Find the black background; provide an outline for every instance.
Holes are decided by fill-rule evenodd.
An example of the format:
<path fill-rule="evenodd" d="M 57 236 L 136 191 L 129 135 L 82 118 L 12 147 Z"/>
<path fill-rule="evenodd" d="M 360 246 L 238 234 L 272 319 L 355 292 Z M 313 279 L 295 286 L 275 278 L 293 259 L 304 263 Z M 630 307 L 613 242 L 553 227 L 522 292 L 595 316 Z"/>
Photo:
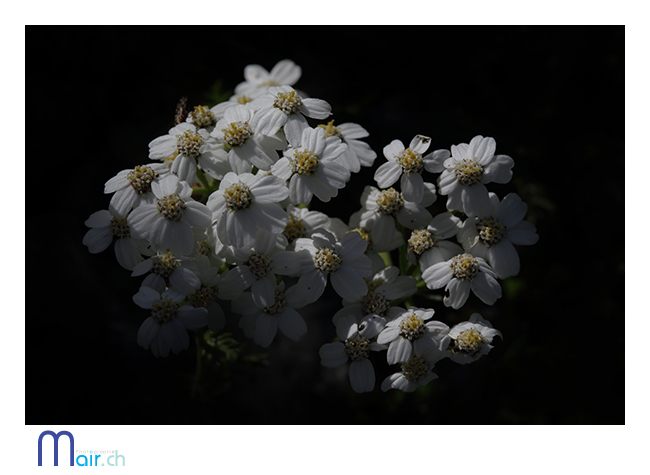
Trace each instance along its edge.
<path fill-rule="evenodd" d="M 624 424 L 624 27 L 209 27 L 26 27 L 27 98 L 26 103 L 26 424 L 378 424 Z M 265 364 L 236 364 L 215 375 L 201 398 L 191 394 L 189 381 L 195 370 L 195 346 L 176 356 L 158 360 L 136 344 L 137 329 L 148 314 L 131 302 L 141 282 L 117 264 L 112 249 L 92 256 L 82 244 L 87 216 L 109 205 L 102 185 L 120 170 L 148 162 L 148 143 L 171 128 L 176 101 L 186 94 L 191 105 L 210 104 L 216 80 L 227 94 L 242 80 L 244 66 L 257 63 L 270 70 L 276 62 L 289 57 L 302 67 L 302 77 L 295 87 L 331 103 L 336 123 L 357 122 L 370 131 L 369 143 L 378 154 L 376 165 L 353 177 L 346 189 L 329 204 L 313 206 L 345 219 L 359 207 L 357 199 L 383 157 L 381 149 L 396 137 L 406 143 L 417 133 L 432 137 L 433 148 L 448 148 L 480 134 L 496 138 L 498 152 L 515 158 L 514 181 L 489 188 L 502 196 L 514 190 L 529 204 L 528 218 L 536 224 L 541 239 L 535 247 L 520 247 L 522 273 L 504 282 L 504 297 L 493 307 L 485 307 L 474 297 L 456 313 L 435 302 L 437 318 L 452 325 L 478 310 L 504 333 L 489 356 L 469 366 L 440 362 L 437 380 L 415 394 L 379 391 L 381 379 L 394 371 L 375 357 L 378 382 L 373 394 L 352 393 L 345 372 L 321 367 L 317 349 L 335 336 L 330 319 L 340 303 L 330 288 L 321 304 L 304 309 L 310 332 L 297 344 L 279 335 L 267 351 L 246 340 L 246 354 L 266 353 Z M 237 335 L 236 317 L 230 317 L 228 329 Z M 439 197 L 433 212 L 444 210 L 444 199 Z"/>

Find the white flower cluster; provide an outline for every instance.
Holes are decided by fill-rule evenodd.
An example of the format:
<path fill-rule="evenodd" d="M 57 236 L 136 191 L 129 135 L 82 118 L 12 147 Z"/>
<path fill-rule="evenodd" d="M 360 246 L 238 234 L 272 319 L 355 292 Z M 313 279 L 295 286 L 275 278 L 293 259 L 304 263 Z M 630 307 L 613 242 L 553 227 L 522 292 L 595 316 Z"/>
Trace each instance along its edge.
<path fill-rule="evenodd" d="M 93 213 L 85 223 L 90 228 L 83 241 L 91 253 L 102 252 L 114 242 L 118 264 L 144 279 L 133 301 L 151 313 L 138 330 L 137 343 L 160 357 L 188 348 L 188 329 L 221 330 L 227 323 L 222 307 L 228 300 L 245 334 L 264 348 L 270 345 L 278 332 L 298 341 L 309 328 L 298 310 L 319 300 L 329 283 L 342 300 L 342 309 L 332 317 L 338 339 L 320 347 L 321 364 L 338 368 L 350 360 L 349 377 L 353 391 L 366 392 L 376 387 L 370 352 L 386 352 L 387 363 L 400 366 L 398 371 L 384 379 L 381 388 L 411 391 L 437 377 L 433 366 L 445 358 L 464 365 L 489 352 L 496 330 L 476 312 L 468 320 L 452 327 L 433 319 L 434 309 L 413 307 L 412 298 L 416 293 L 445 288 L 444 305 L 459 310 L 473 293 L 484 303 L 492 306 L 501 296 L 500 280 L 517 274 L 521 265 L 515 245 L 532 245 L 538 240 L 534 224 L 524 220 L 527 207 L 515 193 L 501 199 L 486 188 L 486 183 L 507 183 L 512 177 L 513 159 L 496 153 L 495 139 L 478 135 L 469 142 L 429 152 L 432 138 L 417 134 L 407 146 L 395 139 L 382 150 L 386 160 L 375 170 L 376 187 L 365 186 L 359 208 L 347 222 L 308 208 L 311 200 L 331 201 L 361 167 L 372 167 L 377 155 L 363 140 L 369 132 L 355 123 L 334 124 L 330 104 L 292 88 L 301 76 L 301 67 L 286 59 L 269 71 L 257 65 L 246 66 L 243 81 L 229 100 L 211 107 L 197 106 L 185 117 L 178 117 L 173 129 L 149 143 L 151 161 L 122 171 L 106 182 L 104 192 L 112 195 L 108 209 Z M 439 194 L 446 197 L 446 212 L 433 216 L 429 210 Z M 391 254 L 399 255 L 399 267 L 392 265 Z"/>

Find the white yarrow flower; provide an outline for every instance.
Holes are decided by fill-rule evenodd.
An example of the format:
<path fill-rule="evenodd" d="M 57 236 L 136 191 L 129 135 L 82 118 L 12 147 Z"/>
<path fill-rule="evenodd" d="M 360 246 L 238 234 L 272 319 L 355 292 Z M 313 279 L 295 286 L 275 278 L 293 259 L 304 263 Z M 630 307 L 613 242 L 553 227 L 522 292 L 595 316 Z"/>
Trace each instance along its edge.
<path fill-rule="evenodd" d="M 106 249 L 115 241 L 114 251 L 118 262 L 125 269 L 131 270 L 142 261 L 142 254 L 147 255 L 151 253 L 148 249 L 148 242 L 144 239 L 134 239 L 131 235 L 126 217 L 121 219 L 113 215 L 108 210 L 102 210 L 94 213 L 85 221 L 85 225 L 91 228 L 84 236 L 82 243 L 87 246 L 90 253 L 94 254 L 102 252 Z"/>
<path fill-rule="evenodd" d="M 370 276 L 372 269 L 370 260 L 364 253 L 368 245 L 357 232 L 346 234 L 339 242 L 331 232 L 320 230 L 313 234 L 311 239 L 303 238 L 296 240 L 295 245 L 296 252 L 302 251 L 303 260 L 302 273 L 298 283 L 309 303 L 315 302 L 323 294 L 329 277 L 335 291 L 344 299 L 351 301 L 356 301 L 366 294 L 368 289 L 364 278 Z"/>
<path fill-rule="evenodd" d="M 244 75 L 245 81 L 236 85 L 235 92 L 238 95 L 254 98 L 265 92 L 270 87 L 275 87 L 285 85 L 292 86 L 300 79 L 302 71 L 300 66 L 296 65 L 293 61 L 286 59 L 277 63 L 270 72 L 261 66 L 256 64 L 246 66 L 244 70 Z"/>
<path fill-rule="evenodd" d="M 402 363 L 407 363 L 413 354 L 421 354 L 433 348 L 440 351 L 441 346 L 447 347 L 444 343 L 448 336 L 449 327 L 443 323 L 438 321 L 425 322 L 431 319 L 434 313 L 434 309 L 427 309 L 411 307 L 404 311 L 393 320 L 387 323 L 386 327 L 379 335 L 376 341 L 380 344 L 388 344 L 387 360 L 389 364 Z"/>
<path fill-rule="evenodd" d="M 402 370 L 389 376 L 382 382 L 381 388 L 383 392 L 393 389 L 398 389 L 404 392 L 413 392 L 419 387 L 424 386 L 434 379 L 438 378 L 437 374 L 433 373 L 434 366 L 440 359 L 444 357 L 444 353 L 440 352 L 435 347 L 421 354 L 413 353 L 407 362 L 400 363 Z"/>
<path fill-rule="evenodd" d="M 342 341 L 324 344 L 319 351 L 322 365 L 329 368 L 335 368 L 345 365 L 350 359 L 349 380 L 353 390 L 358 393 L 369 392 L 374 389 L 375 381 L 375 370 L 369 359 L 370 351 L 379 351 L 384 347 L 370 340 L 379 334 L 386 320 L 371 315 L 360 319 L 349 313 L 343 316 L 340 310 L 334 318 L 336 326 L 337 337 Z"/>
<path fill-rule="evenodd" d="M 232 308 L 235 313 L 241 314 L 240 327 L 244 329 L 246 335 L 253 338 L 255 342 L 265 348 L 269 346 L 275 337 L 278 329 L 287 337 L 295 341 L 299 340 L 307 331 L 307 327 L 303 317 L 295 310 L 307 305 L 300 290 L 295 285 L 284 291 L 284 281 L 274 291 L 274 301 L 268 305 L 263 305 L 259 302 L 255 302 L 250 292 L 245 292 L 233 301 Z"/>
<path fill-rule="evenodd" d="M 174 175 L 170 175 L 152 183 L 152 191 L 156 199 L 155 204 L 144 204 L 133 210 L 127 218 L 127 222 L 134 237 L 148 239 L 153 249 L 159 251 L 169 250 L 179 256 L 190 254 L 197 243 L 191 227 L 196 227 L 204 230 L 210 225 L 210 212 L 207 207 L 191 198 L 192 191 L 188 184 Z"/>
<path fill-rule="evenodd" d="M 189 338 L 187 329 L 201 328 L 207 324 L 207 310 L 203 308 L 195 308 L 189 305 L 180 305 L 186 296 L 172 290 L 168 289 L 161 293 L 149 287 L 141 287 L 137 294 L 133 297 L 134 302 L 143 309 L 151 310 L 151 316 L 144 321 L 138 331 L 137 340 L 139 345 L 146 349 L 150 348 L 155 357 L 166 357 L 170 350 L 175 354 L 189 347 Z"/>
<path fill-rule="evenodd" d="M 161 136 L 150 142 L 149 147 L 150 151 L 149 158 L 171 162 L 170 169 L 172 173 L 190 184 L 195 184 L 197 165 L 201 167 L 205 172 L 217 178 L 222 176 L 227 159 L 226 153 L 223 149 L 223 144 L 219 144 L 212 138 L 207 130 L 202 128 L 197 130 L 196 125 L 184 122 L 170 129 L 167 135 Z"/>
<path fill-rule="evenodd" d="M 449 294 L 443 298 L 443 302 L 446 306 L 457 309 L 463 306 L 467 300 L 471 291 L 487 305 L 493 305 L 502 294 L 501 288 L 497 280 L 497 276 L 485 260 L 467 253 L 456 255 L 448 261 L 441 262 L 429 267 L 421 274 L 428 288 L 433 290 L 444 287 Z"/>
<path fill-rule="evenodd" d="M 312 98 L 302 98 L 296 90 L 289 86 L 281 86 L 279 87 L 270 87 L 267 93 L 260 96 L 250 103 L 250 107 L 256 111 L 252 124 L 253 128 L 260 134 L 270 136 L 276 134 L 283 126 L 285 135 L 288 141 L 293 143 L 299 140 L 304 129 L 309 126 L 305 116 L 316 119 L 324 119 L 331 115 L 331 106 L 326 101 Z"/>
<path fill-rule="evenodd" d="M 372 231 L 372 242 L 384 249 L 394 240 L 396 228 L 395 220 L 408 229 L 415 229 L 425 227 L 433 218 L 426 208 L 436 200 L 435 188 L 431 183 L 424 183 L 425 192 L 421 202 L 417 203 L 405 200 L 402 194 L 391 187 L 385 190 L 381 190 L 367 185 L 361 197 L 361 203 L 364 210 L 360 217 L 360 226 Z"/>
<path fill-rule="evenodd" d="M 442 171 L 438 183 L 440 194 L 448 196 L 447 205 L 448 210 L 459 210 L 468 215 L 483 215 L 489 211 L 490 205 L 486 184 L 491 182 L 500 183 L 508 183 L 512 176 L 513 159 L 505 155 L 495 155 L 496 143 L 492 137 L 475 136 L 468 144 L 463 143 L 451 146 L 451 157 L 445 160 L 442 166 L 438 160 L 432 168 L 435 172 Z"/>
<path fill-rule="evenodd" d="M 383 149 L 384 156 L 388 161 L 380 166 L 376 171 L 374 176 L 379 188 L 388 188 L 400 179 L 401 192 L 405 200 L 419 203 L 422 199 L 424 191 L 424 182 L 421 174 L 423 170 L 433 171 L 435 160 L 447 159 L 450 155 L 448 150 L 437 150 L 431 154 L 423 157 L 423 155 L 429 147 L 431 138 L 421 135 L 416 135 L 406 149 L 400 140 L 394 140 Z"/>
<path fill-rule="evenodd" d="M 326 137 L 335 136 L 340 138 L 343 143 L 347 145 L 344 153 L 340 156 L 339 160 L 350 172 L 355 173 L 360 171 L 361 166 L 368 167 L 372 166 L 377 155 L 370 147 L 367 143 L 363 142 L 357 139 L 368 137 L 369 133 L 364 128 L 357 124 L 353 123 L 344 123 L 334 127 L 334 119 L 326 124 L 319 124 L 318 127 L 323 128 L 326 132 Z"/>
<path fill-rule="evenodd" d="M 480 314 L 475 313 L 470 316 L 469 321 L 458 324 L 451 328 L 449 335 L 453 344 L 449 349 L 451 353 L 451 360 L 460 364 L 467 364 L 477 360 L 482 356 L 488 353 L 493 347 L 491 344 L 494 337 L 498 336 L 502 338 L 501 334 L 498 330 L 494 329 L 490 323 L 482 318 Z"/>
<path fill-rule="evenodd" d="M 413 230 L 408 241 L 407 257 L 410 262 L 415 265 L 419 264 L 422 271 L 436 263 L 449 260 L 454 256 L 462 253 L 462 248 L 457 244 L 446 240 L 452 237 L 456 236 L 463 222 L 457 217 L 450 213 L 446 212 L 439 214 L 433 218 L 426 228 Z"/>
<path fill-rule="evenodd" d="M 122 170 L 114 177 L 109 180 L 105 183 L 104 192 L 106 194 L 114 193 L 110 200 L 109 210 L 111 214 L 119 218 L 125 218 L 131 210 L 144 203 L 155 203 L 155 198 L 151 190 L 151 185 L 154 180 L 161 178 L 170 172 L 169 168 L 164 164 L 149 164 L 145 165 L 137 166 L 133 169 Z"/>
<path fill-rule="evenodd" d="M 274 302 L 277 275 L 291 275 L 296 274 L 300 271 L 301 265 L 300 255 L 292 251 L 286 251 L 287 239 L 281 234 L 274 234 L 258 229 L 254 245 L 250 248 L 232 250 L 235 261 L 238 265 L 230 270 L 223 278 L 220 286 L 223 298 L 230 299 L 235 298 L 250 287 L 253 300 L 258 307 L 270 306 Z"/>
<path fill-rule="evenodd" d="M 289 192 L 283 179 L 269 175 L 265 176 L 246 173 L 239 175 L 229 172 L 220 183 L 219 189 L 212 193 L 208 199 L 207 206 L 212 212 L 213 219 L 216 223 L 217 234 L 222 243 L 231 245 L 237 248 L 253 247 L 258 228 L 277 234 L 281 233 L 285 228 L 289 218 L 285 211 L 278 204 L 288 196 Z"/>
<path fill-rule="evenodd" d="M 219 120 L 211 134 L 215 138 L 225 143 L 228 149 L 228 159 L 231 169 L 238 174 L 251 172 L 253 166 L 266 171 L 279 159 L 277 150 L 283 150 L 287 145 L 286 141 L 277 134 L 270 137 L 258 134 L 251 124 L 254 113 L 248 106 L 238 105 L 226 109 L 223 118 Z"/>
<path fill-rule="evenodd" d="M 539 238 L 534 224 L 523 220 L 527 211 L 527 206 L 516 193 L 510 193 L 500 202 L 496 194 L 490 193 L 491 210 L 488 214 L 477 216 L 470 216 L 463 224 L 458 234 L 458 239 L 466 250 L 473 255 L 484 258 L 490 265 L 501 280 L 518 274 L 520 269 L 520 259 L 514 245 L 534 245 Z"/>
<path fill-rule="evenodd" d="M 327 202 L 338 194 L 338 190 L 344 187 L 350 176 L 349 171 L 336 160 L 345 150 L 346 146 L 338 137 L 326 137 L 326 132 L 321 128 L 307 128 L 303 130 L 299 140 L 291 142 L 289 147 L 284 152 L 284 157 L 277 161 L 271 169 L 273 175 L 289 181 L 289 198 L 294 205 L 303 204 L 309 204 L 314 194 L 323 202 Z"/>

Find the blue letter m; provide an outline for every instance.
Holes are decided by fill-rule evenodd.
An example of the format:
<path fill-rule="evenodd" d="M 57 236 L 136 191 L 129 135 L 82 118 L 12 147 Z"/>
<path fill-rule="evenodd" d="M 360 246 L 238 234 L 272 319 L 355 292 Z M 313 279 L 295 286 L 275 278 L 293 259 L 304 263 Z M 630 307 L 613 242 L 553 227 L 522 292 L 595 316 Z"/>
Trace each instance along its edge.
<path fill-rule="evenodd" d="M 74 439 L 71 433 L 67 431 L 61 431 L 57 433 L 48 430 L 41 433 L 38 440 L 38 466 L 42 466 L 42 441 L 45 435 L 52 435 L 54 442 L 54 466 L 58 466 L 58 440 L 61 435 L 67 435 L 70 441 L 70 466 L 74 466 Z"/>

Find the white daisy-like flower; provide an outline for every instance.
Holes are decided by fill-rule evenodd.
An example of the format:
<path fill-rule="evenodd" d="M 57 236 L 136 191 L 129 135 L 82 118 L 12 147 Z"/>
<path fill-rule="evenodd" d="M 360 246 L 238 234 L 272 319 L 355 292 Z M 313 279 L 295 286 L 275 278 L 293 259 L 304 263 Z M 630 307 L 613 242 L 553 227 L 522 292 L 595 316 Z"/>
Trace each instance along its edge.
<path fill-rule="evenodd" d="M 447 195 L 447 209 L 452 210 L 459 210 L 468 215 L 484 215 L 490 211 L 490 202 L 485 184 L 492 182 L 499 183 L 508 183 L 512 176 L 513 159 L 505 155 L 495 155 L 496 143 L 492 137 L 475 136 L 468 144 L 463 143 L 451 146 L 451 157 L 447 159 L 441 164 L 439 160 L 435 160 L 431 169 L 435 172 L 442 172 L 438 181 L 439 192 L 443 195 Z"/>
<path fill-rule="evenodd" d="M 287 239 L 281 234 L 274 234 L 258 229 L 254 244 L 251 248 L 233 249 L 233 258 L 238 265 L 230 270 L 221 281 L 221 291 L 224 299 L 234 299 L 250 286 L 252 297 L 257 306 L 261 308 L 272 305 L 275 298 L 276 275 L 293 275 L 299 273 L 301 266 L 301 257 L 293 251 L 286 251 Z"/>
<path fill-rule="evenodd" d="M 340 156 L 339 160 L 350 172 L 355 173 L 359 172 L 361 166 L 368 167 L 372 166 L 377 155 L 370 147 L 367 143 L 357 140 L 369 136 L 369 133 L 362 127 L 355 123 L 344 123 L 334 127 L 334 119 L 326 124 L 319 124 L 318 127 L 324 128 L 327 137 L 334 136 L 339 137 L 343 143 L 347 145 L 345 152 Z"/>
<path fill-rule="evenodd" d="M 244 75 L 245 81 L 238 84 L 234 90 L 237 95 L 254 98 L 266 92 L 267 88 L 285 85 L 292 86 L 300 79 L 302 71 L 300 66 L 296 65 L 293 61 L 286 59 L 277 63 L 270 72 L 261 66 L 256 64 L 246 66 L 244 70 Z"/>
<path fill-rule="evenodd" d="M 337 336 L 341 341 L 325 344 L 318 350 L 322 365 L 329 368 L 335 368 L 345 365 L 350 359 L 349 380 L 353 390 L 358 393 L 369 392 L 374 389 L 375 381 L 375 373 L 373 365 L 369 359 L 370 351 L 379 351 L 386 348 L 371 340 L 377 336 L 385 324 L 385 319 L 370 315 L 360 319 L 345 309 L 341 309 L 334 318 Z"/>
<path fill-rule="evenodd" d="M 161 292 L 149 287 L 141 287 L 138 292 L 133 298 L 134 302 L 143 309 L 151 310 L 151 316 L 144 321 L 138 331 L 137 338 L 138 344 L 146 349 L 150 348 L 155 357 L 166 357 L 170 350 L 175 354 L 189 347 L 189 338 L 187 329 L 201 328 L 207 324 L 207 310 L 203 308 L 196 308 L 189 305 L 180 305 L 186 296 L 171 289 Z"/>
<path fill-rule="evenodd" d="M 467 253 L 462 253 L 446 261 L 435 264 L 427 268 L 421 275 L 428 288 L 433 290 L 444 287 L 449 294 L 443 298 L 443 302 L 446 306 L 457 309 L 463 306 L 467 300 L 471 291 L 481 300 L 488 305 L 492 305 L 503 295 L 495 273 L 485 260 Z"/>
<path fill-rule="evenodd" d="M 279 158 L 277 150 L 283 150 L 287 145 L 286 140 L 278 134 L 271 137 L 258 134 L 251 124 L 254 113 L 249 107 L 242 105 L 226 108 L 223 118 L 218 121 L 211 134 L 215 138 L 225 143 L 230 166 L 235 173 L 249 173 L 255 165 L 258 169 L 267 171 Z"/>
<path fill-rule="evenodd" d="M 122 170 L 114 177 L 109 180 L 105 183 L 104 192 L 106 194 L 114 193 L 110 200 L 109 210 L 113 216 L 120 218 L 125 218 L 132 209 L 137 207 L 143 203 L 155 203 L 155 198 L 151 190 L 151 185 L 154 180 L 161 178 L 170 172 L 169 168 L 164 164 L 149 164 L 145 165 L 137 166 L 133 169 Z"/>
<path fill-rule="evenodd" d="M 380 317 L 384 317 L 388 320 L 392 320 L 401 314 L 402 308 L 397 313 L 394 309 L 400 307 L 391 307 L 390 301 L 404 298 L 413 295 L 417 292 L 417 281 L 411 276 L 402 276 L 398 267 L 390 266 L 383 269 L 375 273 L 371 278 L 367 279 L 368 292 L 357 302 L 353 302 L 343 301 L 344 306 L 359 306 L 363 316 L 372 314 Z"/>
<path fill-rule="evenodd" d="M 351 301 L 357 301 L 367 293 L 367 285 L 364 278 L 370 276 L 372 268 L 370 259 L 364 254 L 367 244 L 358 233 L 348 233 L 338 242 L 333 234 L 324 230 L 319 230 L 312 234 L 312 239 L 302 238 L 295 241 L 295 252 L 301 252 L 303 265 L 301 270 L 302 274 L 298 283 L 309 303 L 315 302 L 323 294 L 329 277 L 335 291 L 344 299 Z"/>
<path fill-rule="evenodd" d="M 470 316 L 469 321 L 463 322 L 452 327 L 449 333 L 453 346 L 450 345 L 450 357 L 452 361 L 461 364 L 467 364 L 475 361 L 490 351 L 493 347 L 491 344 L 494 337 L 498 336 L 502 339 L 502 335 L 498 330 L 494 329 L 490 323 L 482 318 L 480 314 L 475 313 Z"/>
<path fill-rule="evenodd" d="M 414 265 L 419 264 L 422 271 L 436 263 L 449 260 L 454 256 L 462 253 L 462 249 L 458 244 L 445 240 L 457 235 L 462 225 L 462 221 L 450 213 L 446 212 L 439 214 L 433 218 L 426 228 L 413 230 L 408 241 L 407 256 L 408 260 Z"/>
<path fill-rule="evenodd" d="M 265 348 L 269 346 L 275 337 L 278 329 L 287 337 L 295 341 L 299 340 L 307 331 L 307 327 L 303 318 L 296 310 L 306 305 L 301 289 L 294 285 L 285 291 L 283 281 L 275 290 L 274 300 L 270 305 L 262 306 L 255 302 L 250 292 L 246 292 L 232 301 L 232 310 L 236 313 L 243 315 L 240 321 L 240 326 L 248 337 L 252 337 L 256 343 Z"/>
<path fill-rule="evenodd" d="M 217 120 L 219 120 L 223 118 L 227 109 L 231 107 L 240 105 L 244 105 L 248 106 L 252 102 L 254 98 L 246 95 L 234 94 L 226 101 L 220 103 L 211 108 L 211 111 L 214 115 Z"/>
<path fill-rule="evenodd" d="M 376 170 L 374 178 L 380 188 L 388 188 L 400 179 L 401 192 L 405 200 L 415 202 L 421 202 L 424 191 L 424 181 L 421 174 L 424 169 L 432 173 L 435 163 L 434 159 L 442 160 L 450 157 L 449 150 L 437 150 L 427 156 L 423 157 L 430 145 L 431 138 L 421 135 L 416 135 L 406 149 L 400 140 L 394 140 L 382 150 L 387 161 Z"/>
<path fill-rule="evenodd" d="M 401 232 L 396 228 L 392 238 L 387 240 L 379 240 L 379 242 L 375 242 L 372 237 L 373 233 L 370 227 L 361 226 L 361 219 L 364 208 L 350 215 L 349 224 L 345 224 L 341 219 L 335 217 L 330 219 L 330 223 L 327 229 L 334 233 L 338 240 L 344 235 L 350 232 L 358 232 L 368 243 L 368 247 L 367 251 L 380 252 L 388 252 L 397 248 L 404 244 L 404 239 Z"/>
<path fill-rule="evenodd" d="M 443 323 L 438 321 L 425 322 L 435 314 L 433 309 L 411 307 L 404 311 L 393 320 L 387 323 L 386 327 L 379 335 L 376 341 L 380 344 L 388 344 L 387 360 L 389 364 L 402 363 L 407 363 L 413 354 L 423 354 L 426 350 L 435 349 L 442 352 L 441 346 L 446 347 L 445 341 L 448 337 L 449 327 Z"/>
<path fill-rule="evenodd" d="M 246 173 L 239 175 L 232 172 L 226 174 L 220 184 L 219 189 L 212 193 L 208 199 L 207 206 L 212 212 L 212 217 L 216 224 L 217 236 L 222 243 L 231 245 L 239 249 L 253 247 L 258 228 L 277 234 L 282 233 L 286 226 L 289 219 L 287 214 L 278 203 L 285 199 L 289 193 L 284 180 L 270 175 L 263 176 Z"/>
<path fill-rule="evenodd" d="M 168 134 L 157 138 L 149 143 L 149 158 L 171 162 L 170 171 L 181 179 L 191 184 L 195 184 L 197 164 L 207 173 L 215 178 L 220 179 L 229 169 L 227 157 L 223 144 L 219 144 L 216 140 L 212 138 L 206 129 L 199 129 L 193 124 L 184 122 L 168 130 Z"/>
<path fill-rule="evenodd" d="M 312 233 L 316 230 L 321 228 L 329 230 L 330 222 L 330 218 L 324 213 L 306 208 L 300 208 L 288 203 L 286 210 L 289 216 L 289 220 L 282 234 L 286 237 L 289 244 L 289 248 L 293 250 L 293 244 L 297 238 L 311 237 Z"/>
<path fill-rule="evenodd" d="M 204 308 L 208 311 L 207 318 L 207 327 L 215 333 L 225 326 L 225 315 L 223 310 L 217 299 L 222 297 L 220 294 L 220 281 L 222 276 L 219 273 L 219 267 L 215 267 L 207 256 L 200 255 L 196 260 L 196 272 L 200 280 L 200 287 L 192 294 L 188 295 L 189 304 L 197 308 Z"/>
<path fill-rule="evenodd" d="M 94 254 L 99 253 L 105 250 L 115 241 L 114 249 L 117 261 L 123 268 L 131 270 L 142 261 L 142 255 L 148 255 L 152 253 L 148 250 L 148 242 L 144 239 L 134 239 L 131 235 L 130 230 L 125 217 L 120 219 L 107 210 L 101 210 L 91 214 L 89 218 L 85 221 L 85 225 L 91 228 L 84 236 L 82 243 L 87 246 L 90 253 Z"/>
<path fill-rule="evenodd" d="M 286 138 L 291 144 L 299 141 L 303 130 L 309 126 L 305 116 L 316 119 L 324 119 L 331 115 L 331 105 L 325 101 L 320 99 L 301 97 L 298 92 L 288 85 L 278 87 L 270 87 L 267 93 L 256 98 L 249 106 L 256 111 L 251 125 L 259 134 L 270 136 L 276 134 L 283 126 Z"/>
<path fill-rule="evenodd" d="M 500 202 L 496 194 L 490 193 L 491 210 L 488 215 L 470 216 L 463 224 L 458 234 L 458 239 L 469 253 L 484 258 L 490 265 L 501 280 L 518 274 L 520 270 L 520 259 L 514 245 L 534 245 L 539 239 L 535 225 L 528 221 L 523 220 L 527 211 L 527 206 L 516 193 L 510 193 Z"/>
<path fill-rule="evenodd" d="M 168 175 L 160 180 L 152 182 L 152 191 L 156 199 L 155 204 L 143 204 L 132 211 L 127 218 L 127 222 L 134 237 L 148 239 L 153 249 L 159 251 L 169 250 L 175 254 L 181 256 L 190 254 L 195 246 L 196 242 L 191 226 L 204 229 L 210 225 L 211 217 L 209 209 L 200 202 L 194 201 L 191 197 L 192 191 L 188 184 L 174 175 Z"/>
<path fill-rule="evenodd" d="M 431 183 L 424 183 L 425 192 L 421 202 L 417 203 L 405 200 L 402 194 L 391 187 L 385 190 L 381 190 L 367 185 L 361 197 L 361 203 L 364 210 L 360 217 L 360 226 L 372 231 L 373 244 L 385 247 L 394 239 L 396 228 L 395 220 L 408 229 L 416 229 L 425 227 L 433 218 L 426 208 L 436 200 L 435 188 Z"/>
<path fill-rule="evenodd" d="M 445 357 L 444 353 L 435 348 L 431 349 L 421 354 L 413 353 L 407 362 L 400 364 L 402 370 L 389 376 L 382 382 L 381 388 L 383 392 L 393 389 L 398 389 L 404 392 L 413 392 L 419 387 L 427 385 L 431 381 L 438 378 L 437 374 L 433 373 L 434 365 L 441 359 Z"/>
<path fill-rule="evenodd" d="M 333 136 L 327 137 L 324 129 L 306 127 L 298 141 L 290 142 L 290 146 L 284 151 L 284 157 L 279 160 L 272 166 L 271 171 L 273 175 L 289 181 L 289 198 L 294 205 L 303 204 L 309 204 L 314 194 L 323 202 L 329 201 L 338 194 L 338 190 L 344 187 L 350 176 L 350 172 L 336 160 L 345 150 L 346 146 L 339 138 Z"/>
<path fill-rule="evenodd" d="M 177 258 L 172 252 L 168 251 L 153 256 L 141 262 L 133 268 L 132 276 L 140 276 L 151 272 L 140 285 L 153 288 L 158 288 L 158 286 L 169 287 L 181 294 L 188 295 L 194 292 L 200 287 L 201 283 L 199 278 L 196 273 L 197 269 L 194 263 L 186 259 Z"/>

